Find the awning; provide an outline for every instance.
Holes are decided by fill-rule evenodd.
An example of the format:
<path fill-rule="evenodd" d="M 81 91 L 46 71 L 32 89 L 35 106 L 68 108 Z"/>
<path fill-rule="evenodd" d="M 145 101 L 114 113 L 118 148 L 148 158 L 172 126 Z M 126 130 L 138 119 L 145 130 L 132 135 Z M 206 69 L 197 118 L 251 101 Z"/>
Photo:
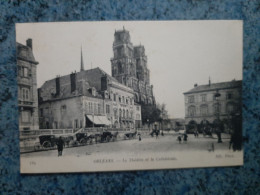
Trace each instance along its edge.
<path fill-rule="evenodd" d="M 101 122 L 103 124 L 107 125 L 111 125 L 111 123 L 107 118 L 106 116 L 97 116 L 97 117 Z"/>
<path fill-rule="evenodd" d="M 94 115 L 94 118 L 93 115 L 87 115 L 88 119 L 93 123 L 97 125 L 110 125 L 111 123 L 107 118 L 106 116 L 100 116 Z"/>

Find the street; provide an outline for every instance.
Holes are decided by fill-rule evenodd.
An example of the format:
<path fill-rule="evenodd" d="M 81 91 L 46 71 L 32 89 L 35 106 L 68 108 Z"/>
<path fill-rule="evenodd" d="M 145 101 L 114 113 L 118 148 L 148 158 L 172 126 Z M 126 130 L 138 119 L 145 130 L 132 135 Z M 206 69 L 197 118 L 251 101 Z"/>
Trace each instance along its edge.
<path fill-rule="evenodd" d="M 122 140 L 113 142 L 93 144 L 91 145 L 82 146 L 70 148 L 64 148 L 63 152 L 63 156 L 77 156 L 75 157 L 86 156 L 96 154 L 102 155 L 103 154 L 113 154 L 113 153 L 118 155 L 127 153 L 131 154 L 132 153 L 139 155 L 145 153 L 159 152 L 163 152 L 198 151 L 208 151 L 213 142 L 215 151 L 222 150 L 228 150 L 229 144 L 229 139 L 224 135 L 222 139 L 223 143 L 217 143 L 217 139 L 214 139 L 207 136 L 205 138 L 201 133 L 198 138 L 195 138 L 193 134 L 188 134 L 188 139 L 187 143 L 179 143 L 177 140 L 177 134 L 170 134 L 162 136 L 160 135 L 158 138 L 149 136 L 143 137 L 141 141 L 138 140 L 138 138 L 129 140 Z M 21 157 L 44 157 L 57 156 L 57 150 L 50 150 L 46 151 L 43 151 L 28 153 L 21 154 Z"/>

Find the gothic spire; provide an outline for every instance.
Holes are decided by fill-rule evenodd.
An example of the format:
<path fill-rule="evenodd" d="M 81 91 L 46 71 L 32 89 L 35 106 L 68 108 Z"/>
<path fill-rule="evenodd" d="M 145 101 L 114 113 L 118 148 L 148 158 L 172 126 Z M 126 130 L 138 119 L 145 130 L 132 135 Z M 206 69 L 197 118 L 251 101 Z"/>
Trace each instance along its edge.
<path fill-rule="evenodd" d="M 82 45 L 81 47 L 81 64 L 80 71 L 84 71 L 84 65 L 83 60 L 82 49 Z"/>

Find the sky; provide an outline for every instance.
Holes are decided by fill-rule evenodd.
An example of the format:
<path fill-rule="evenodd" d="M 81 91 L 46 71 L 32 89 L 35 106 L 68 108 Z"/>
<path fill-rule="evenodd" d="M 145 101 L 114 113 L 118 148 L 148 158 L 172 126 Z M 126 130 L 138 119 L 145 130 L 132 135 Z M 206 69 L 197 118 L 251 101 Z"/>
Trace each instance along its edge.
<path fill-rule="evenodd" d="M 211 83 L 230 81 L 234 79 L 238 80 L 242 80 L 243 22 L 236 20 L 207 20 L 201 21 L 120 21 L 98 22 L 79 22 L 35 23 L 20 23 L 16 24 L 16 41 L 25 45 L 28 38 L 33 38 L 33 51 L 35 59 L 40 63 L 37 66 L 37 84 L 39 88 L 47 80 L 52 79 L 59 75 L 66 75 L 72 72 L 80 70 L 81 48 L 82 47 L 84 65 L 85 69 L 89 69 L 99 67 L 111 75 L 111 64 L 110 60 L 113 56 L 113 52 L 112 48 L 115 30 L 121 30 L 124 28 L 130 32 L 131 42 L 135 45 L 144 45 L 150 71 L 150 81 L 154 88 L 154 94 L 157 103 L 165 104 L 170 118 L 184 118 L 185 114 L 184 105 L 184 97 L 183 93 L 193 88 L 196 82 L 198 85 L 207 84 L 210 76 Z"/>

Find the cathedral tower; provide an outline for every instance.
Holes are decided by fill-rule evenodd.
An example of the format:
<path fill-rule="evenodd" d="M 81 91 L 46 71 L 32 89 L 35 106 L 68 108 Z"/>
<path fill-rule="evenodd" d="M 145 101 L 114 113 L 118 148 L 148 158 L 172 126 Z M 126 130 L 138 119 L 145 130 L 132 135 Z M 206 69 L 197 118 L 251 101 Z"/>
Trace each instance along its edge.
<path fill-rule="evenodd" d="M 135 81 L 134 81 L 136 77 L 136 66 L 134 58 L 134 51 L 133 44 L 131 43 L 129 31 L 128 31 L 124 29 L 119 31 L 115 31 L 114 36 L 113 50 L 114 56 L 111 60 L 112 68 L 112 76 L 116 78 L 119 82 L 126 85 L 130 87 L 133 87 Z"/>
<path fill-rule="evenodd" d="M 143 45 L 139 45 L 134 47 L 134 57 L 136 61 L 136 73 L 137 79 L 142 81 L 149 85 L 150 83 L 150 73 L 148 68 L 147 67 L 147 56 L 145 54 L 145 49 Z"/>
<path fill-rule="evenodd" d="M 114 55 L 111 59 L 112 71 L 112 76 L 118 80 L 121 83 L 133 89 L 135 93 L 135 102 L 142 104 L 150 104 L 155 105 L 155 100 L 153 94 L 153 88 L 150 84 L 150 72 L 147 66 L 147 57 L 145 54 L 145 49 L 143 45 L 135 46 L 131 43 L 130 35 L 129 31 L 128 31 L 123 28 L 123 30 L 115 31 L 114 35 L 113 50 Z"/>

